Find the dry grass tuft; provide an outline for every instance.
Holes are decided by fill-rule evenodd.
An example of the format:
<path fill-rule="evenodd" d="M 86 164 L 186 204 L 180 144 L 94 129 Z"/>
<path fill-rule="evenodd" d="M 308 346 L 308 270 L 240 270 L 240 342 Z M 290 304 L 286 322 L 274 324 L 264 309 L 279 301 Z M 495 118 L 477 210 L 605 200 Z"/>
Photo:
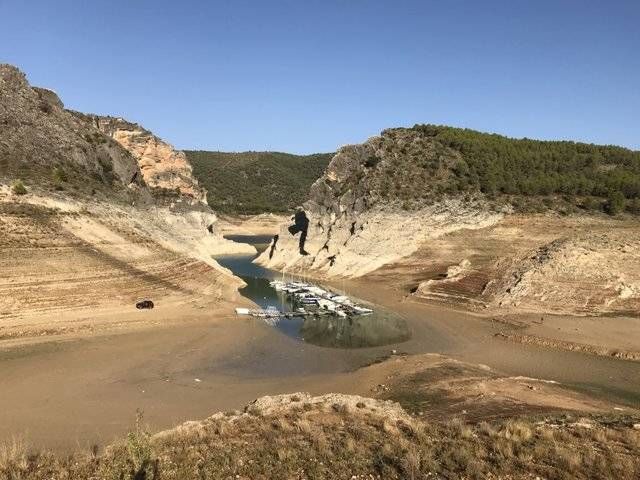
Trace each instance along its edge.
<path fill-rule="evenodd" d="M 28 455 L 24 442 L 15 440 L 0 447 L 0 479 L 33 480 L 46 478 L 75 480 L 108 479 L 182 480 L 196 478 L 220 479 L 237 478 L 309 478 L 320 479 L 349 478 L 353 475 L 390 479 L 464 478 L 558 479 L 571 478 L 585 479 L 640 478 L 640 453 L 638 431 L 631 426 L 639 421 L 624 417 L 590 418 L 592 428 L 576 427 L 564 417 L 529 418 L 524 417 L 473 424 L 457 419 L 446 423 L 428 422 L 409 417 L 394 418 L 359 407 L 348 413 L 329 405 L 311 404 L 309 409 L 292 408 L 261 416 L 248 413 L 227 418 L 221 415 L 155 436 L 149 435 L 143 427 L 140 416 L 128 437 L 106 449 L 103 454 L 83 452 L 67 457 L 58 457 L 45 453 Z"/>
<path fill-rule="evenodd" d="M 28 466 L 27 461 L 27 450 L 26 443 L 22 437 L 13 437 L 11 440 L 4 444 L 0 444 L 0 472 L 16 470 L 19 471 L 26 470 Z"/>
<path fill-rule="evenodd" d="M 531 439 L 533 434 L 532 429 L 530 425 L 523 421 L 515 420 L 509 420 L 507 423 L 503 432 L 504 436 L 515 443 L 523 443 Z"/>

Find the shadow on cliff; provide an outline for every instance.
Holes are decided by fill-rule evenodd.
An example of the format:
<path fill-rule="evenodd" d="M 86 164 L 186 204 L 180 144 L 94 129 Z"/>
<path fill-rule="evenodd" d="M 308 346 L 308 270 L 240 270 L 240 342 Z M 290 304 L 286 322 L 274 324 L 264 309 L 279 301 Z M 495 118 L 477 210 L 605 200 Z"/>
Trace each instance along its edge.
<path fill-rule="evenodd" d="M 272 259 L 279 239 L 279 235 L 277 234 L 275 235 L 274 235 L 272 243 L 270 247 L 269 254 L 269 259 Z"/>
<path fill-rule="evenodd" d="M 291 235 L 295 235 L 300 232 L 301 234 L 299 240 L 299 253 L 302 255 L 310 255 L 305 249 L 305 245 L 308 231 L 309 221 L 308 217 L 306 216 L 306 212 L 302 209 L 298 209 L 293 217 L 294 223 L 287 228 Z"/>

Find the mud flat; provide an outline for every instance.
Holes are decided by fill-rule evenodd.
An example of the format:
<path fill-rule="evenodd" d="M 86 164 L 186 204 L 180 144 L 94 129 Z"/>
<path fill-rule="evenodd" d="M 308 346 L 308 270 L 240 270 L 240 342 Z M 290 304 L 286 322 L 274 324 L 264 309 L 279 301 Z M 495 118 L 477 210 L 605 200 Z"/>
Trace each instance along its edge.
<path fill-rule="evenodd" d="M 635 379 L 640 377 L 640 362 L 619 359 L 615 355 L 599 356 L 587 351 L 554 348 L 553 342 L 544 345 L 525 342 L 505 342 L 501 335 L 521 333 L 527 324 L 515 326 L 513 322 L 518 316 L 512 317 L 509 323 L 500 322 L 490 316 L 481 316 L 419 301 L 399 291 L 385 286 L 379 281 L 358 280 L 352 281 L 328 282 L 338 287 L 347 289 L 349 293 L 364 299 L 374 299 L 379 304 L 402 315 L 408 322 L 412 332 L 412 338 L 402 345 L 402 351 L 411 354 L 419 353 L 426 348 L 466 362 L 484 364 L 501 371 L 516 375 L 523 375 L 557 381 L 581 390 L 638 406 L 640 402 L 640 387 Z M 617 322 L 615 330 L 625 327 L 626 318 L 605 318 L 605 321 Z M 631 348 L 635 348 L 640 338 L 630 338 Z M 572 324 L 581 325 L 582 317 L 572 318 Z M 553 322 L 552 318 L 545 317 L 549 325 Z M 612 341 L 606 337 L 601 341 L 605 343 Z M 564 330 L 554 330 L 562 334 Z"/>
<path fill-rule="evenodd" d="M 615 407 L 632 413 L 633 407 L 612 400 L 610 376 L 624 364 L 609 365 L 581 363 L 582 367 L 593 372 L 592 381 L 607 381 L 599 398 L 566 389 L 563 385 L 507 373 L 438 355 L 396 356 L 380 363 L 390 352 L 389 347 L 358 349 L 332 349 L 302 343 L 259 321 L 218 315 L 212 313 L 179 325 L 159 327 L 142 331 L 46 343 L 5 350 L 1 353 L 0 439 L 23 435 L 31 445 L 63 451 L 94 445 L 104 445 L 132 427 L 136 409 L 142 410 L 152 430 L 161 430 L 188 420 L 204 418 L 216 411 L 236 409 L 260 396 L 305 391 L 315 395 L 336 392 L 393 399 L 402 403 L 415 413 L 434 417 L 452 414 L 467 415 L 471 418 L 490 418 L 518 413 L 566 410 L 614 412 Z M 412 341 L 394 348 L 410 351 L 420 350 Z M 547 358 L 547 362 L 560 368 L 557 358 Z M 420 395 L 411 397 L 406 393 L 419 391 Z M 512 370 L 525 370 L 514 364 Z"/>
<path fill-rule="evenodd" d="M 146 420 L 154 430 L 167 428 L 185 420 L 203 418 L 218 410 L 234 409 L 263 395 L 304 390 L 318 394 L 333 391 L 365 393 L 367 389 L 354 384 L 349 373 L 385 354 L 388 349 L 335 350 L 303 344 L 254 319 L 230 317 L 218 311 L 204 312 L 197 318 L 186 318 L 178 325 L 158 325 L 154 328 L 111 335 L 90 336 L 8 348 L 0 352 L 0 384 L 3 394 L 0 398 L 0 438 L 9 439 L 15 435 L 24 435 L 32 445 L 64 450 L 78 446 L 103 445 L 130 428 L 137 408 L 144 411 Z"/>

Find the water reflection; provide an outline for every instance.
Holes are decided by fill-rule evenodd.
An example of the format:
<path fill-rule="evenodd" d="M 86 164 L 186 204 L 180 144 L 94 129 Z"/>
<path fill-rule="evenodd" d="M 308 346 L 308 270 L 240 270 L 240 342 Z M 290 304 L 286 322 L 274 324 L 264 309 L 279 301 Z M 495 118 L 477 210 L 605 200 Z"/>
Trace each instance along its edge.
<path fill-rule="evenodd" d="M 376 306 L 373 315 L 342 318 L 330 315 L 322 315 L 277 319 L 268 319 L 267 322 L 289 337 L 308 343 L 326 347 L 339 348 L 358 348 L 379 346 L 400 343 L 408 340 L 411 335 L 405 320 L 396 314 L 383 310 Z M 216 261 L 244 280 L 246 286 L 239 290 L 241 294 L 263 308 L 274 307 L 281 311 L 290 312 L 295 311 L 296 306 L 286 293 L 276 291 L 269 283 L 270 279 L 277 277 L 277 273 L 251 263 L 255 257 L 250 255 L 227 255 L 216 257 Z M 260 244 L 264 245 L 264 239 L 260 238 Z"/>
<path fill-rule="evenodd" d="M 300 333 L 305 342 L 327 347 L 340 348 L 356 348 L 380 346 L 403 342 L 409 340 L 410 334 L 407 324 L 403 319 L 389 316 L 379 317 L 373 316 L 357 316 L 344 318 L 329 316 L 306 318 L 301 327 Z"/>

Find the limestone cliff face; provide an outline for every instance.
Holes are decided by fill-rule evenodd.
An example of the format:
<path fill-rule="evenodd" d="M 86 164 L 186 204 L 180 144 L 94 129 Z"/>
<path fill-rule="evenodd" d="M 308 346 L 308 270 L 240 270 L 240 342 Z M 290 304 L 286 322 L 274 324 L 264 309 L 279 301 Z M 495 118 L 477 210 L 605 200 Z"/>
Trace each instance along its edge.
<path fill-rule="evenodd" d="M 328 276 L 359 277 L 416 252 L 423 242 L 457 230 L 485 228 L 499 221 L 504 214 L 488 209 L 481 199 L 465 202 L 456 198 L 445 198 L 416 207 L 407 208 L 399 197 L 390 199 L 385 183 L 384 169 L 393 163 L 408 143 L 440 161 L 447 162 L 456 155 L 452 152 L 438 153 L 427 143 L 416 145 L 410 134 L 394 138 L 396 131 L 385 131 L 381 136 L 373 138 L 361 145 L 342 147 L 331 161 L 325 173 L 311 188 L 309 201 L 304 205 L 309 224 L 304 250 L 307 256 L 299 251 L 299 234 L 292 236 L 285 224 L 281 227 L 276 244 L 261 255 L 257 262 L 272 268 L 290 270 L 311 269 Z M 401 178 L 393 181 L 401 182 Z"/>
<path fill-rule="evenodd" d="M 145 183 L 153 188 L 175 191 L 198 202 L 206 203 L 206 191 L 199 185 L 192 173 L 192 168 L 184 153 L 175 149 L 169 144 L 137 124 L 129 122 L 121 118 L 109 117 L 94 117 L 95 124 L 98 129 L 108 135 L 130 152 L 137 160 Z"/>

